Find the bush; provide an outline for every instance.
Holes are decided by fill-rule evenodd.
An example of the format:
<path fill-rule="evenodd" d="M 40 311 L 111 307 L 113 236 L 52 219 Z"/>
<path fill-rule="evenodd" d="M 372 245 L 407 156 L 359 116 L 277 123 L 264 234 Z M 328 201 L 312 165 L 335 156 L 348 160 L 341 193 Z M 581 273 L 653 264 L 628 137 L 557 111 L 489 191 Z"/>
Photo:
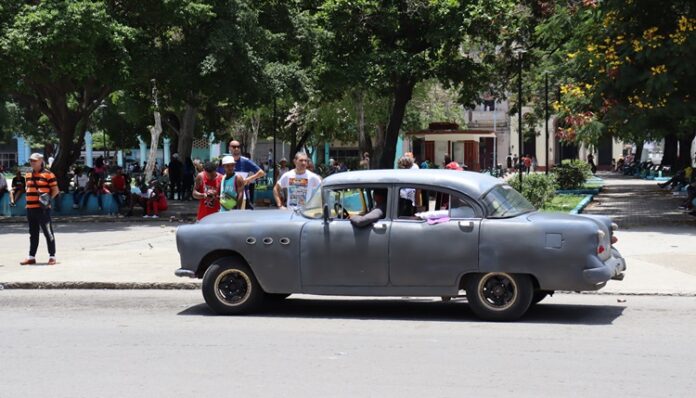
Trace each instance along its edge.
<path fill-rule="evenodd" d="M 573 161 L 564 160 L 561 164 L 554 167 L 553 172 L 560 189 L 569 190 L 581 188 L 589 177 L 592 175 L 590 165 L 584 161 L 578 160 L 571 160 Z"/>
<path fill-rule="evenodd" d="M 537 174 L 529 174 L 523 178 L 522 186 L 520 190 L 519 176 L 515 176 L 508 180 L 511 186 L 519 192 L 537 208 L 542 209 L 545 203 L 550 202 L 555 195 L 555 192 L 557 188 L 556 180 L 553 175 Z"/>

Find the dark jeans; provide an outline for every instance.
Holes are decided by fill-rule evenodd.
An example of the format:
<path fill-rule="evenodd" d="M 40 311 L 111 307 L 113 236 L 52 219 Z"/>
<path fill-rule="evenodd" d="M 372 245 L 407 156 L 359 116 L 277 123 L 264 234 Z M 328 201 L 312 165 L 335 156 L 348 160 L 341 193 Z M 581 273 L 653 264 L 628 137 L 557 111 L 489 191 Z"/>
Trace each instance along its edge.
<path fill-rule="evenodd" d="M 6 193 L 8 193 L 7 189 L 4 189 L 0 190 L 0 203 L 4 197 Z"/>
<path fill-rule="evenodd" d="M 129 197 L 126 193 L 122 192 L 114 192 L 116 193 L 112 193 L 114 201 L 115 201 L 118 207 L 118 211 L 119 210 L 125 205 L 123 204 L 128 205 L 129 200 L 128 202 Z"/>
<path fill-rule="evenodd" d="M 73 204 L 76 205 L 80 205 L 81 201 L 81 200 L 84 196 L 85 193 L 83 189 L 79 188 L 79 189 L 73 192 Z"/>
<path fill-rule="evenodd" d="M 29 225 L 30 237 L 30 250 L 29 255 L 33 257 L 36 255 L 39 243 L 39 230 L 42 230 L 47 242 L 49 255 L 51 256 L 55 256 L 56 249 L 55 240 L 51 220 L 51 209 L 27 209 L 27 217 Z"/>
<path fill-rule="evenodd" d="M 170 176 L 170 190 L 169 199 L 173 200 L 175 195 L 177 195 L 178 200 L 182 200 L 183 196 L 183 183 L 182 179 L 172 179 Z"/>
<path fill-rule="evenodd" d="M 247 200 L 246 207 L 246 208 L 252 210 L 254 210 L 254 204 L 255 184 L 254 183 L 250 184 L 246 187 Z"/>
<path fill-rule="evenodd" d="M 93 195 L 97 197 L 98 207 L 100 208 L 104 207 L 102 205 L 102 195 L 101 193 L 89 192 L 85 192 L 83 202 L 81 207 L 85 207 L 88 203 L 90 195 Z"/>

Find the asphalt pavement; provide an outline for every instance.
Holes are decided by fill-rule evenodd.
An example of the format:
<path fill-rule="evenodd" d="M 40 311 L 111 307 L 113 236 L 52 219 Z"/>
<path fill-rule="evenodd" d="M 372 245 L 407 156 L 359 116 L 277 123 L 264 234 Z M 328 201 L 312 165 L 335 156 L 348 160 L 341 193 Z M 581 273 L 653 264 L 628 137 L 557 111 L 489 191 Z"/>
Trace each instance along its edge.
<path fill-rule="evenodd" d="M 469 396 L 688 397 L 695 391 L 696 342 L 693 329 L 696 305 L 692 297 L 626 297 L 587 295 L 555 295 L 532 309 L 519 323 L 487 323 L 476 320 L 465 302 L 435 302 L 431 300 L 345 299 L 294 296 L 256 315 L 240 317 L 212 316 L 198 291 L 0 290 L 0 397 L 193 397 L 197 396 L 298 397 L 456 397 Z"/>

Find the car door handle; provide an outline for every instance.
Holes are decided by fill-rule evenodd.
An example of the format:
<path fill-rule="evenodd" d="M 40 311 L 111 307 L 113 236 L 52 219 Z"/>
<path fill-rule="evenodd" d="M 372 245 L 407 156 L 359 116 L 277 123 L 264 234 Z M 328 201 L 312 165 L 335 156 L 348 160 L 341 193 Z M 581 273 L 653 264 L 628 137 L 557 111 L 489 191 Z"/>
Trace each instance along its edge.
<path fill-rule="evenodd" d="M 383 223 L 373 224 L 373 229 L 382 231 L 387 229 L 387 224 Z"/>
<path fill-rule="evenodd" d="M 474 229 L 474 222 L 472 221 L 459 221 L 458 224 L 460 229 L 465 231 L 470 232 Z"/>

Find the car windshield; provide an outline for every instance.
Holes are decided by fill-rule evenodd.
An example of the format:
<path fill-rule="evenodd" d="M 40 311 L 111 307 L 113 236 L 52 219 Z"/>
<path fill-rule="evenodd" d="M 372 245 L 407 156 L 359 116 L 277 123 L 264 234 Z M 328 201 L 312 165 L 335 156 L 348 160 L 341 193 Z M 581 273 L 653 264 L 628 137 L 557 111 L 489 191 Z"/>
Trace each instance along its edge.
<path fill-rule="evenodd" d="M 491 190 L 482 198 L 487 210 L 489 217 L 493 218 L 512 217 L 536 210 L 532 204 L 518 192 L 508 184 L 497 186 Z"/>
<path fill-rule="evenodd" d="M 322 218 L 322 191 L 321 186 L 314 191 L 311 197 L 300 210 L 301 214 L 305 217 L 315 219 Z"/>

